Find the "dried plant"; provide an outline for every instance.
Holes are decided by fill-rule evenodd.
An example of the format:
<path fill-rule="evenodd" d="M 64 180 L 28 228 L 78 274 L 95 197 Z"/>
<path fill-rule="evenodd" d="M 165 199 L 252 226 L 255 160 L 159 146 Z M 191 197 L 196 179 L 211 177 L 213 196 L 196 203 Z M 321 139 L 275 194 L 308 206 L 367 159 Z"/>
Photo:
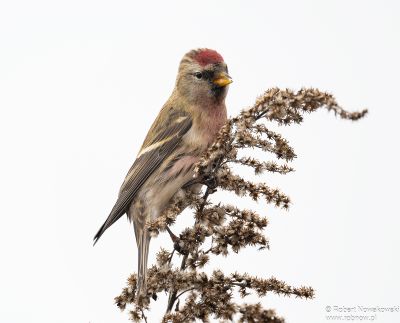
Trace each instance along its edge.
<path fill-rule="evenodd" d="M 252 107 L 241 112 L 237 117 L 231 118 L 221 130 L 217 139 L 197 164 L 193 183 L 202 183 L 206 188 L 203 194 L 195 194 L 187 188 L 175 196 L 169 208 L 156 220 L 146 225 L 152 234 L 156 235 L 161 231 L 168 230 L 173 240 L 171 250 L 161 249 L 157 255 L 157 264 L 148 269 L 147 294 L 136 295 L 137 274 L 132 274 L 128 279 L 127 286 L 115 300 L 121 311 L 131 304 L 130 317 L 133 321 L 147 321 L 146 312 L 150 310 L 150 303 L 157 300 L 157 294 L 165 292 L 169 295 L 163 322 L 192 322 L 197 319 L 206 322 L 212 317 L 222 321 L 253 322 L 284 322 L 283 318 L 278 317 L 273 310 L 265 309 L 259 304 L 235 304 L 234 297 L 235 291 L 243 298 L 252 292 L 261 297 L 270 292 L 280 295 L 312 298 L 315 294 L 311 287 L 292 287 L 274 277 L 266 279 L 254 277 L 247 274 L 234 273 L 226 274 L 217 269 L 209 276 L 201 269 L 208 264 L 210 255 L 228 255 L 230 251 L 237 252 L 246 246 L 255 246 L 261 249 L 270 247 L 264 233 L 268 220 L 251 210 L 243 210 L 234 205 L 210 203 L 209 196 L 219 190 L 231 191 L 240 196 L 248 195 L 255 201 L 262 199 L 286 210 L 290 204 L 290 198 L 278 189 L 272 188 L 263 183 L 254 183 L 234 174 L 231 167 L 235 163 L 253 168 L 256 174 L 267 172 L 286 174 L 294 170 L 287 164 L 297 156 L 286 139 L 279 134 L 267 128 L 265 121 L 286 125 L 302 122 L 304 114 L 324 107 L 344 119 L 357 120 L 366 115 L 367 111 L 349 113 L 339 106 L 333 96 L 315 89 L 303 89 L 295 93 L 291 91 L 274 88 L 265 92 Z M 194 224 L 176 236 L 171 231 L 168 226 L 173 225 L 179 214 L 187 207 L 193 210 Z M 272 161 L 260 161 L 251 157 L 237 157 L 247 148 L 257 148 L 270 153 L 275 159 L 282 160 L 282 164 Z M 177 255 L 181 257 L 180 266 L 174 267 L 173 258 Z"/>

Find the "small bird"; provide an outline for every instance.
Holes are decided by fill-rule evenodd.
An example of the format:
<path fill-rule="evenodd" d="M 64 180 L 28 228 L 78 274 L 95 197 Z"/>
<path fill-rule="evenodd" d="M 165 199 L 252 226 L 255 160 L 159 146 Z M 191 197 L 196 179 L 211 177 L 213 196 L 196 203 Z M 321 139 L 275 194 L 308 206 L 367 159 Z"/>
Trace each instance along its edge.
<path fill-rule="evenodd" d="M 186 53 L 180 63 L 175 86 L 171 95 L 158 114 L 147 135 L 134 163 L 129 170 L 119 192 L 118 198 L 108 217 L 94 237 L 94 245 L 105 231 L 123 215 L 127 214 L 129 220 L 133 222 L 138 252 L 138 293 L 143 293 L 146 288 L 147 263 L 150 239 L 150 234 L 145 228 L 146 222 L 156 219 L 168 205 L 171 199 L 179 190 L 193 179 L 194 171 L 194 166 L 202 154 L 216 138 L 218 132 L 227 120 L 227 114 L 225 102 L 228 86 L 232 81 L 225 63 L 221 55 L 213 49 L 197 49 Z"/>

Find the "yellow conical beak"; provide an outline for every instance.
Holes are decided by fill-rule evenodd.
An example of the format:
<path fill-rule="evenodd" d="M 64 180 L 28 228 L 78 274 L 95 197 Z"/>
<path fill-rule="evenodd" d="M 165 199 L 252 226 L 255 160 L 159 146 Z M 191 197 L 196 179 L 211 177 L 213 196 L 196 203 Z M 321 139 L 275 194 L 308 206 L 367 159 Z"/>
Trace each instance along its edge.
<path fill-rule="evenodd" d="M 213 81 L 214 84 L 220 87 L 224 87 L 224 86 L 228 85 L 233 82 L 231 78 L 228 74 L 223 72 L 223 73 L 218 74 L 214 80 Z"/>

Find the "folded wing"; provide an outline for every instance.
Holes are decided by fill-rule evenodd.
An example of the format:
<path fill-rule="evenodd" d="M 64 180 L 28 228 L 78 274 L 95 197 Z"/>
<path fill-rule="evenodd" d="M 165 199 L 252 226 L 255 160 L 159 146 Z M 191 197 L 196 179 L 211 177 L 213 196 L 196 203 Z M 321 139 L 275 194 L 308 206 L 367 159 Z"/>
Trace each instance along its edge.
<path fill-rule="evenodd" d="M 161 114 L 154 123 L 149 133 L 154 133 L 154 136 L 147 136 L 142 148 L 137 157 L 134 163 L 130 169 L 121 188 L 119 196 L 107 219 L 96 234 L 94 238 L 94 245 L 105 231 L 123 215 L 126 213 L 132 201 L 139 190 L 149 177 L 159 168 L 163 161 L 169 157 L 180 144 L 184 135 L 188 132 L 192 125 L 192 119 L 188 113 L 171 108 L 165 111 L 165 116 Z"/>

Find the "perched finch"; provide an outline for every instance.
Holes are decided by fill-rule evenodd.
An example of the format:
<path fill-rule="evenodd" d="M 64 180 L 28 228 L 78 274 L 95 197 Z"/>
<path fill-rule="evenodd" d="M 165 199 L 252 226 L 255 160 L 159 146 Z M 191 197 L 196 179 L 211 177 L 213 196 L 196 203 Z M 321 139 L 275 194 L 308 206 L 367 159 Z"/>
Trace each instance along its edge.
<path fill-rule="evenodd" d="M 146 222 L 157 218 L 167 206 L 172 197 L 186 184 L 190 182 L 194 174 L 194 166 L 201 155 L 215 139 L 218 132 L 227 120 L 225 98 L 227 94 L 228 86 L 232 81 L 228 73 L 227 66 L 220 54 L 213 50 L 207 49 L 198 49 L 188 52 L 181 60 L 174 90 L 169 98 L 162 108 L 150 129 L 139 152 L 120 189 L 118 198 L 108 217 L 97 233 L 94 238 L 95 243 L 110 226 L 126 213 L 129 220 L 133 221 L 138 251 L 138 293 L 145 291 L 148 253 L 150 240 L 150 234 L 145 228 Z"/>

